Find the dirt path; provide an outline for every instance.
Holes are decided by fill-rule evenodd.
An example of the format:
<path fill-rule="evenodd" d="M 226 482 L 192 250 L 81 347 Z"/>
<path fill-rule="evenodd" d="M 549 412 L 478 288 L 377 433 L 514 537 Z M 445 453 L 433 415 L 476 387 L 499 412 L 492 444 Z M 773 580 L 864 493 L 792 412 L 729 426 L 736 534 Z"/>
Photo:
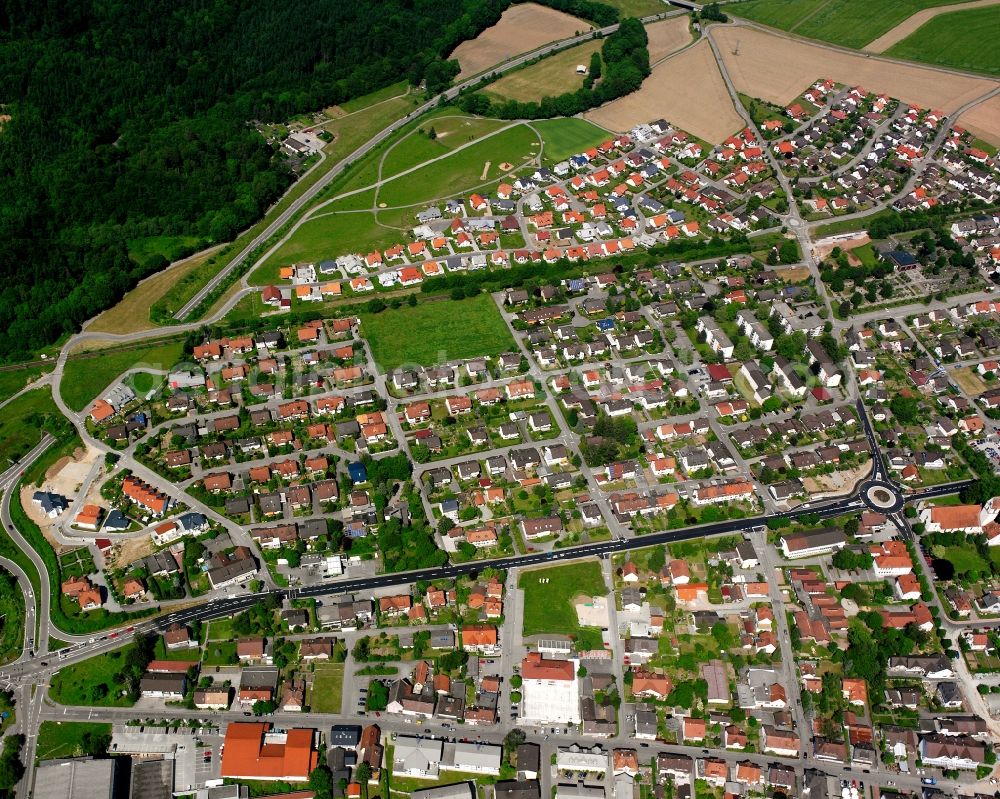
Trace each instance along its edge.
<path fill-rule="evenodd" d="M 924 9 L 917 12 L 881 36 L 866 45 L 864 49 L 870 52 L 877 53 L 884 52 L 913 33 L 928 21 L 941 14 L 1000 4 L 1000 0 L 976 0 L 972 2 L 961 2 L 950 5 Z"/>

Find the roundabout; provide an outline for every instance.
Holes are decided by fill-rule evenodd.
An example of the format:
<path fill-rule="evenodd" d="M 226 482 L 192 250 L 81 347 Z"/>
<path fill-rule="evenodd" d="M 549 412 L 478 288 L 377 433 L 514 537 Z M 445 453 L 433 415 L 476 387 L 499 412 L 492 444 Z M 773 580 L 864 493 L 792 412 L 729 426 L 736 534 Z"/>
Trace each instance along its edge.
<path fill-rule="evenodd" d="M 871 510 L 885 514 L 894 513 L 902 509 L 904 502 L 903 496 L 897 487 L 888 481 L 878 480 L 871 480 L 861 484 L 859 494 L 861 499 Z"/>

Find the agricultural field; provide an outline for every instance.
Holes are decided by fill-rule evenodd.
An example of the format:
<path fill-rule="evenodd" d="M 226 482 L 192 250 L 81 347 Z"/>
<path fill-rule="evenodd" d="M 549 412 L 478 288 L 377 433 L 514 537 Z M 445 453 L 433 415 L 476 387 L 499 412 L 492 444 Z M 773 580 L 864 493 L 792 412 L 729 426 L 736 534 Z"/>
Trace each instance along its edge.
<path fill-rule="evenodd" d="M 384 311 L 378 314 L 361 313 L 362 332 L 369 342 L 376 365 L 381 371 L 388 371 L 407 363 L 427 366 L 451 360 L 493 355 L 516 350 L 516 344 L 491 296 L 485 294 L 459 301 L 423 302 L 416 306 Z"/>
<path fill-rule="evenodd" d="M 579 632 L 580 628 L 573 604 L 574 598 L 581 595 L 590 596 L 606 595 L 608 589 L 602 576 L 600 563 L 595 559 L 571 564 L 522 571 L 519 577 L 518 586 L 524 593 L 523 635 L 528 636 L 546 633 L 553 634 L 573 634 Z"/>
<path fill-rule="evenodd" d="M 540 144 L 535 133 L 528 125 L 520 124 L 505 129 L 500 133 L 481 140 L 436 162 L 425 165 L 401 177 L 391 178 L 383 184 L 378 193 L 378 203 L 390 206 L 414 205 L 439 199 L 451 197 L 497 180 L 510 171 L 500 169 L 500 164 L 511 164 L 513 168 L 517 168 L 537 157 Z"/>
<path fill-rule="evenodd" d="M 803 36 L 853 48 L 861 48 L 878 38 L 923 9 L 955 4 L 956 0 L 880 0 L 877 13 L 873 14 L 871 4 L 865 0 L 751 0 L 745 3 L 733 4 L 726 10 L 736 15 Z"/>
<path fill-rule="evenodd" d="M 603 127 L 617 131 L 626 131 L 638 124 L 662 117 L 688 132 L 710 143 L 717 144 L 742 127 L 743 122 L 733 105 L 707 39 L 658 64 L 638 91 L 586 113 L 585 118 Z"/>
<path fill-rule="evenodd" d="M 646 25 L 646 30 L 649 41 L 648 45 L 650 64 L 655 64 L 670 54 L 691 43 L 692 37 L 689 18 L 685 15 Z"/>
<path fill-rule="evenodd" d="M 179 360 L 183 352 L 182 342 L 168 342 L 124 349 L 101 351 L 99 355 L 91 351 L 72 354 L 67 361 L 60 386 L 63 399 L 70 408 L 76 411 L 83 411 L 117 377 L 126 370 L 146 366 L 156 370 L 168 370 Z"/>
<path fill-rule="evenodd" d="M 952 12 L 934 17 L 912 34 L 887 50 L 887 55 L 965 70 L 1000 75 L 1000 10 L 994 6 Z"/>
<path fill-rule="evenodd" d="M 548 163 L 556 163 L 584 150 L 597 145 L 609 138 L 609 132 L 585 120 L 574 117 L 532 121 L 532 126 L 541 134 L 543 141 L 543 160 Z"/>
<path fill-rule="evenodd" d="M 876 57 L 833 50 L 803 41 L 785 38 L 768 32 L 746 28 L 718 27 L 713 34 L 733 83 L 739 92 L 784 106 L 802 93 L 806 88 L 822 76 L 847 85 L 862 85 L 869 91 L 887 94 L 907 103 L 914 103 L 926 108 L 936 108 L 948 113 L 990 91 L 996 84 L 984 78 L 952 76 L 943 81 L 940 75 L 920 66 L 884 61 Z"/>
<path fill-rule="evenodd" d="M 961 124 L 993 148 L 1000 145 L 1000 94 L 990 98 L 968 110 L 961 116 Z"/>
<path fill-rule="evenodd" d="M 869 43 L 865 48 L 871 52 L 882 53 L 911 35 L 928 22 L 938 16 L 944 14 L 950 14 L 953 10 L 951 5 L 923 9 L 914 14 L 878 38 Z M 962 2 L 961 11 L 987 6 L 996 5 L 1000 0 L 956 0 L 956 4 Z"/>
<path fill-rule="evenodd" d="M 533 50 L 549 42 L 561 40 L 591 29 L 591 25 L 585 21 L 565 13 L 532 3 L 523 3 L 508 8 L 495 25 L 482 32 L 474 39 L 463 42 L 452 52 L 450 58 L 458 61 L 461 67 L 458 81 L 484 71 L 516 55 Z"/>
<path fill-rule="evenodd" d="M 603 40 L 592 40 L 547 57 L 535 63 L 507 74 L 484 89 L 484 94 L 499 101 L 512 100 L 524 102 L 539 101 L 546 96 L 556 96 L 568 92 L 574 92 L 582 87 L 593 53 L 600 51 Z M 584 66 L 585 72 L 576 71 L 578 66 Z"/>

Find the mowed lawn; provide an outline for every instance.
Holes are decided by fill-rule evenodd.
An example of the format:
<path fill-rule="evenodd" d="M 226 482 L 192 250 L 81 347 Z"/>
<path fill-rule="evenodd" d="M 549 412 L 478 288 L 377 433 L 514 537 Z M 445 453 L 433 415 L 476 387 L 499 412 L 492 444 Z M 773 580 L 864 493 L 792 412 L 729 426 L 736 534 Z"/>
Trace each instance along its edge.
<path fill-rule="evenodd" d="M 878 38 L 913 14 L 922 9 L 954 4 L 956 0 L 880 0 L 874 10 L 870 0 L 752 0 L 727 7 L 727 12 L 803 36 L 854 48 L 860 48 Z M 817 77 L 822 77 L 822 64 L 817 64 Z"/>
<path fill-rule="evenodd" d="M 378 200 L 388 206 L 406 206 L 457 196 L 478 186 L 497 180 L 507 172 L 500 169 L 501 163 L 509 163 L 514 168 L 520 167 L 537 155 L 540 145 L 533 130 L 524 124 L 517 124 L 438 161 L 424 166 L 403 176 L 392 178 L 381 187 Z"/>
<path fill-rule="evenodd" d="M 72 357 L 67 361 L 60 386 L 63 399 L 70 408 L 76 411 L 82 411 L 121 373 L 131 368 L 149 367 L 158 370 L 170 370 L 182 356 L 184 345 L 180 342 L 168 342 L 141 347 L 118 350 L 101 351 L 95 355 L 87 354 L 80 357 Z"/>
<path fill-rule="evenodd" d="M 546 162 L 555 163 L 595 146 L 613 137 L 609 132 L 583 119 L 577 118 L 557 118 L 559 119 L 541 120 L 532 123 L 542 136 L 544 142 L 543 157 Z"/>
<path fill-rule="evenodd" d="M 327 664 L 317 664 L 314 676 L 312 691 L 308 701 L 312 712 L 337 714 L 341 713 L 342 692 L 344 669 L 344 663 L 329 663 Z"/>
<path fill-rule="evenodd" d="M 39 761 L 85 756 L 86 752 L 83 746 L 83 737 L 89 733 L 95 736 L 110 735 L 112 726 L 110 723 L 89 722 L 65 722 L 43 721 L 38 731 L 37 756 Z"/>
<path fill-rule="evenodd" d="M 972 571 L 978 571 L 981 575 L 989 572 L 990 566 L 974 547 L 970 546 L 959 546 L 945 547 L 941 554 L 942 559 L 946 560 L 954 566 L 956 574 L 962 574 Z"/>
<path fill-rule="evenodd" d="M 382 178 L 392 176 L 430 160 L 437 158 L 500 129 L 509 123 L 502 120 L 460 116 L 443 116 L 429 119 L 421 127 L 405 136 L 388 151 L 382 161 Z M 434 132 L 434 138 L 430 138 L 432 128 Z"/>
<path fill-rule="evenodd" d="M 1000 76 L 1000 7 L 991 6 L 942 14 L 925 23 L 915 32 L 888 50 L 888 55 L 964 70 L 976 71 Z"/>
<path fill-rule="evenodd" d="M 405 364 L 433 365 L 451 360 L 493 355 L 516 350 L 516 344 L 491 296 L 485 294 L 458 301 L 450 300 L 420 303 L 416 306 L 384 311 L 377 314 L 361 313 L 362 335 L 369 341 L 377 367 L 383 371 L 389 371 Z"/>
<path fill-rule="evenodd" d="M 575 71 L 579 64 L 589 69 L 592 53 L 599 52 L 603 40 L 592 40 L 557 53 L 521 69 L 511 72 L 485 88 L 484 93 L 498 100 L 514 100 L 523 102 L 538 101 L 547 96 L 554 97 L 567 92 L 574 92 L 582 87 L 586 74 Z"/>
<path fill-rule="evenodd" d="M 545 633 L 571 635 L 580 629 L 572 599 L 581 594 L 589 596 L 605 595 L 608 590 L 602 575 L 600 563 L 595 560 L 521 572 L 518 585 L 524 593 L 523 635 L 527 636 Z"/>

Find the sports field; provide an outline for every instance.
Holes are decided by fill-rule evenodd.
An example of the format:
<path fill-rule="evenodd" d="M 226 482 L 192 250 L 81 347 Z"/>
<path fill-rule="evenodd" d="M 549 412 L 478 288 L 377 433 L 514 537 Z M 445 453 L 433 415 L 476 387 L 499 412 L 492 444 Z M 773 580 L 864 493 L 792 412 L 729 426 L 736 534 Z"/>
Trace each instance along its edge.
<path fill-rule="evenodd" d="M 485 294 L 462 300 L 425 301 L 416 306 L 384 311 L 377 314 L 361 313 L 362 332 L 370 344 L 374 360 L 379 370 L 388 371 L 405 364 L 433 365 L 451 360 L 493 355 L 516 350 L 516 345 L 498 309 L 490 296 Z"/>
<path fill-rule="evenodd" d="M 586 74 L 577 71 L 578 66 L 589 68 L 592 54 L 599 51 L 603 42 L 599 40 L 592 40 L 547 57 L 525 68 L 513 71 L 486 87 L 484 93 L 493 98 L 501 100 L 539 101 L 546 96 L 553 97 L 568 92 L 573 92 L 582 87 Z"/>
<path fill-rule="evenodd" d="M 611 135 L 608 131 L 582 119 L 573 117 L 534 121 L 532 125 L 541 135 L 544 141 L 543 158 L 546 162 L 555 163 L 599 144 L 608 139 Z"/>
<path fill-rule="evenodd" d="M 378 202 L 391 206 L 406 206 L 454 196 L 499 179 L 506 172 L 500 169 L 500 164 L 509 163 L 515 168 L 522 166 L 538 154 L 540 145 L 536 135 L 527 125 L 519 124 L 506 129 L 502 132 L 479 141 L 440 160 L 428 164 L 404 175 L 391 178 L 383 184 L 378 193 Z"/>
<path fill-rule="evenodd" d="M 989 6 L 943 14 L 935 17 L 887 51 L 888 55 L 964 70 L 1000 75 L 1000 6 Z"/>
<path fill-rule="evenodd" d="M 523 571 L 519 577 L 518 586 L 524 593 L 523 635 L 528 636 L 545 633 L 569 635 L 577 632 L 580 628 L 572 600 L 579 595 L 592 596 L 605 595 L 608 590 L 603 578 L 600 564 L 594 560 L 540 569 Z"/>
<path fill-rule="evenodd" d="M 727 12 L 803 36 L 854 48 L 861 48 L 884 34 L 914 14 L 924 9 L 954 4 L 957 0 L 880 0 L 874 7 L 870 0 L 749 0 L 749 2 L 727 5 Z"/>

